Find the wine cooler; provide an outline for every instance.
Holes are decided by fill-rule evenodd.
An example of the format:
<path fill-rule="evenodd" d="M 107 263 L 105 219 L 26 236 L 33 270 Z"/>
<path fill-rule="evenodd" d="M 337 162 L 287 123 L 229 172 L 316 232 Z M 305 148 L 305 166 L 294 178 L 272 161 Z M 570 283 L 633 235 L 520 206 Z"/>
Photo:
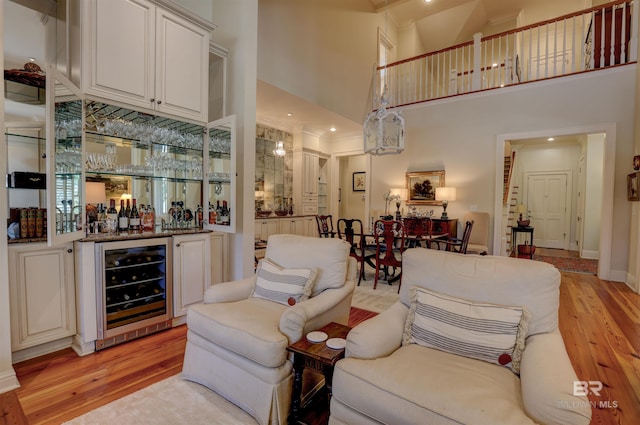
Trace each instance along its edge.
<path fill-rule="evenodd" d="M 128 241 L 97 243 L 96 248 L 98 335 L 96 350 L 105 348 L 166 329 L 171 327 L 172 311 L 172 277 L 169 238 L 154 238 Z"/>

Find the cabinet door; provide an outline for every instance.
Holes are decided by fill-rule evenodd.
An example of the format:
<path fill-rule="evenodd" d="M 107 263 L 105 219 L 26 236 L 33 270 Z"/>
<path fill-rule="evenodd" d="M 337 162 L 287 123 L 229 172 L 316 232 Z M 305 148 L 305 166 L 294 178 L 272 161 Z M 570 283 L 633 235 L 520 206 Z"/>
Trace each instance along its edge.
<path fill-rule="evenodd" d="M 211 246 L 210 266 L 211 280 L 212 285 L 226 281 L 226 277 L 225 264 L 228 264 L 227 257 L 228 250 L 225 245 L 225 235 L 213 233 L 210 240 Z"/>
<path fill-rule="evenodd" d="M 261 220 L 256 220 L 255 227 L 256 237 L 258 237 L 262 240 L 268 241 L 268 237 L 271 235 L 280 233 L 280 227 L 278 219 L 265 219 Z"/>
<path fill-rule="evenodd" d="M 93 0 L 90 8 L 89 33 L 83 36 L 83 50 L 85 74 L 83 78 L 85 92 L 146 108 L 152 107 L 151 100 L 154 96 L 155 34 L 155 6 L 147 0 Z"/>
<path fill-rule="evenodd" d="M 319 156 L 315 154 L 308 153 L 304 153 L 303 158 L 303 196 L 318 195 L 318 184 L 319 162 Z"/>
<path fill-rule="evenodd" d="M 156 64 L 155 69 L 156 87 L 155 91 L 156 109 L 171 114 L 191 118 L 198 121 L 204 122 L 208 121 L 208 115 L 209 47 L 209 35 L 207 31 L 164 9 L 158 8 L 156 14 Z"/>
<path fill-rule="evenodd" d="M 11 307 L 11 329 L 12 351 L 20 350 L 74 335 L 76 331 L 74 261 L 72 245 L 68 244 L 50 248 L 43 244 L 22 244 L 9 247 L 9 274 Z"/>
<path fill-rule="evenodd" d="M 195 235 L 182 235 L 173 237 L 173 271 L 174 293 L 174 316 L 177 317 L 185 315 L 189 305 L 203 301 L 204 292 L 210 285 L 210 268 L 209 264 L 210 256 L 210 242 L 208 234 L 197 234 Z"/>

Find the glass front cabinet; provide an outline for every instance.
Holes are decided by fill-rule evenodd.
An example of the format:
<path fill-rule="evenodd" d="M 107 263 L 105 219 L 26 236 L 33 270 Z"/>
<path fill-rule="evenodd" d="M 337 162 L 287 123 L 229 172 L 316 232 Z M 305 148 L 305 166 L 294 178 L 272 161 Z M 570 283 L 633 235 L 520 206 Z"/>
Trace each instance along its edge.
<path fill-rule="evenodd" d="M 235 116 L 226 117 L 205 125 L 144 113 L 125 107 L 113 105 L 86 97 L 62 75 L 53 68 L 47 72 L 47 223 L 49 245 L 83 238 L 86 234 L 117 232 L 118 223 L 106 218 L 109 207 L 133 207 L 134 201 L 141 216 L 140 231 L 145 232 L 201 228 L 224 232 L 235 232 Z"/>

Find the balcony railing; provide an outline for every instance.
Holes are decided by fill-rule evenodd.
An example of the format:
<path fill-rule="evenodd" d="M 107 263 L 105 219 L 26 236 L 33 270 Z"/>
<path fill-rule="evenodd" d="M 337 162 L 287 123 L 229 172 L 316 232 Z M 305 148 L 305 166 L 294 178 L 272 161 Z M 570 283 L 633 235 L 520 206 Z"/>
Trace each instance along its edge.
<path fill-rule="evenodd" d="M 486 37 L 476 33 L 472 41 L 438 51 L 425 54 L 376 68 L 374 83 L 374 109 L 378 109 L 382 90 L 387 85 L 387 96 L 390 107 L 404 106 L 441 98 L 585 72 L 636 62 L 637 58 L 637 11 L 632 0 L 624 0 L 610 3 L 521 28 Z"/>

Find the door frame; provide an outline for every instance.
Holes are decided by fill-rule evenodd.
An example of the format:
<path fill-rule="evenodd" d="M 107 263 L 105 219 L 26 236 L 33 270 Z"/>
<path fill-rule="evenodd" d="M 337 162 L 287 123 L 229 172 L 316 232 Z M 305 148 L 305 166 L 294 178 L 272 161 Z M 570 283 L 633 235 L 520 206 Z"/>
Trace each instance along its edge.
<path fill-rule="evenodd" d="M 616 123 L 603 123 L 585 126 L 540 130 L 530 132 L 498 134 L 496 138 L 495 163 L 494 212 L 494 224 L 493 255 L 501 255 L 502 237 L 502 225 L 503 200 L 502 196 L 504 180 L 504 168 L 498 165 L 504 163 L 504 150 L 505 142 L 512 140 L 548 137 L 550 133 L 558 136 L 565 135 L 605 133 L 604 144 L 601 221 L 600 232 L 598 271 L 597 275 L 600 279 L 609 280 L 620 279 L 620 276 L 611 276 L 611 260 L 614 194 L 616 139 Z"/>
<path fill-rule="evenodd" d="M 558 171 L 524 171 L 523 174 L 522 184 L 523 188 L 523 200 L 527 200 L 528 192 L 528 179 L 530 176 L 553 175 L 564 175 L 566 179 L 565 203 L 564 226 L 563 231 L 566 236 L 563 240 L 562 249 L 569 250 L 570 248 L 571 234 L 571 202 L 573 194 L 572 189 L 573 185 L 572 174 L 571 170 L 562 170 Z"/>
<path fill-rule="evenodd" d="M 329 214 L 333 214 L 336 219 L 337 220 L 340 209 L 339 206 L 339 197 L 338 190 L 340 187 L 340 176 L 341 172 L 340 165 L 340 159 L 344 157 L 353 156 L 360 156 L 364 155 L 363 150 L 353 150 L 330 154 L 330 182 L 329 186 L 333 196 L 330 197 Z M 365 218 L 370 216 L 370 197 L 368 196 L 371 183 L 371 155 L 366 155 L 365 166 L 365 190 L 364 194 L 365 198 L 364 213 Z M 367 223 L 362 223 L 366 226 L 367 226 Z M 345 197 L 343 193 L 341 197 Z"/>

